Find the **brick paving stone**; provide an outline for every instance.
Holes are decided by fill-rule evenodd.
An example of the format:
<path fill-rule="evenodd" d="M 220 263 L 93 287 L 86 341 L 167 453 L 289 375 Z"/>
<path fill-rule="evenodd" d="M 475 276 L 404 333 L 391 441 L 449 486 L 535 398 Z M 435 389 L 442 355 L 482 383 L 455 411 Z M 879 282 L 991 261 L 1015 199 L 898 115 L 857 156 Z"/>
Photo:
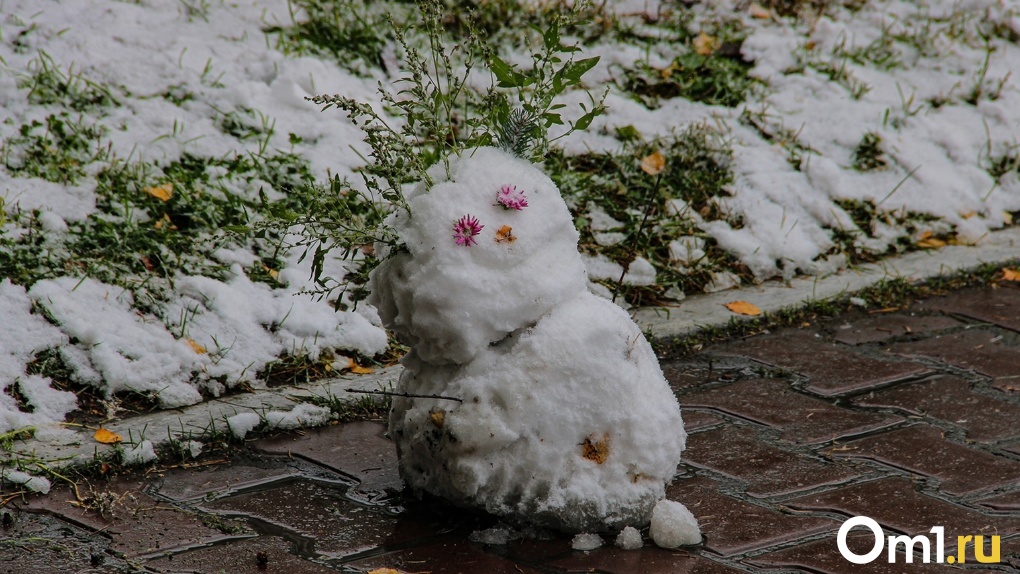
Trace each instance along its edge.
<path fill-rule="evenodd" d="M 355 422 L 303 431 L 260 440 L 254 443 L 254 448 L 267 453 L 293 455 L 298 456 L 354 477 L 360 481 L 360 489 L 366 491 L 401 490 L 403 485 L 397 470 L 397 458 L 394 444 L 384 437 L 385 427 L 379 423 L 367 422 Z"/>
<path fill-rule="evenodd" d="M 855 353 L 842 346 L 816 338 L 813 332 L 800 331 L 790 329 L 775 334 L 755 337 L 742 342 L 723 346 L 712 351 L 718 353 L 745 355 L 763 363 L 790 370 L 808 377 L 807 389 L 820 395 L 829 396 L 864 390 L 923 375 L 931 371 L 926 366 L 907 361 L 886 361 Z"/>
<path fill-rule="evenodd" d="M 1020 513 L 1020 491 L 1014 491 L 986 498 L 976 501 L 977 504 L 999 511 L 1005 511 L 1013 513 Z"/>
<path fill-rule="evenodd" d="M 398 519 L 384 514 L 379 510 L 358 505 L 345 498 L 342 491 L 327 485 L 301 480 L 262 490 L 231 496 L 204 504 L 203 508 L 220 513 L 236 513 L 259 518 L 313 539 L 316 552 L 331 557 L 342 557 L 388 544 L 402 543 L 430 532 L 425 523 L 416 528 L 404 529 L 398 527 Z"/>
<path fill-rule="evenodd" d="M 133 571 L 126 562 L 108 553 L 109 539 L 95 533 L 78 528 L 51 516 L 24 513 L 8 507 L 2 511 L 13 517 L 13 523 L 0 528 L 0 574 L 125 574 Z"/>
<path fill-rule="evenodd" d="M 801 568 L 824 574 L 939 574 L 944 573 L 949 574 L 962 572 L 946 565 L 934 563 L 923 564 L 916 555 L 912 564 L 906 564 L 901 551 L 896 564 L 888 564 L 887 546 L 876 560 L 868 564 L 858 565 L 845 560 L 839 552 L 835 535 L 814 542 L 754 557 L 746 562 L 753 565 L 769 568 Z M 868 532 L 858 533 L 855 529 L 847 538 L 848 548 L 859 555 L 865 554 L 873 547 L 875 540 L 874 535 Z M 978 574 L 979 570 L 967 570 L 967 574 Z"/>
<path fill-rule="evenodd" d="M 897 314 L 880 314 L 863 316 L 849 321 L 843 325 L 837 326 L 832 338 L 838 342 L 851 346 L 886 341 L 893 338 L 911 335 L 920 335 L 949 329 L 962 326 L 961 322 L 949 317 L 941 315 L 920 316 Z"/>
<path fill-rule="evenodd" d="M 849 442 L 831 452 L 838 457 L 866 458 L 916 473 L 940 479 L 942 492 L 954 496 L 960 496 L 1020 483 L 1020 462 L 1001 457 L 951 442 L 945 438 L 939 429 L 925 425 L 917 425 Z"/>
<path fill-rule="evenodd" d="M 159 473 L 159 478 L 153 483 L 159 494 L 178 501 L 194 499 L 211 494 L 223 493 L 238 489 L 296 476 L 300 474 L 298 470 L 286 465 L 285 460 L 273 459 L 261 464 L 239 461 L 231 461 L 221 464 L 189 468 L 172 468 Z"/>
<path fill-rule="evenodd" d="M 713 470 L 747 483 L 747 493 L 757 498 L 798 492 L 824 485 L 842 483 L 859 475 L 851 469 L 782 450 L 759 441 L 756 430 L 729 426 L 694 434 L 689 437 L 683 460 L 689 464 Z"/>
<path fill-rule="evenodd" d="M 465 541 L 451 541 L 410 548 L 343 564 L 344 568 L 365 572 L 380 568 L 390 568 L 414 573 L 449 574 L 541 574 L 538 570 L 485 551 L 482 545 Z"/>
<path fill-rule="evenodd" d="M 685 504 L 698 520 L 705 539 L 706 548 L 723 556 L 729 556 L 792 541 L 838 528 L 838 524 L 829 518 L 789 515 L 743 501 L 719 492 L 719 484 L 704 476 L 691 479 L 677 480 L 667 487 L 666 498 Z"/>
<path fill-rule="evenodd" d="M 1007 340 L 1017 338 L 1014 336 L 1005 337 L 995 331 L 987 329 L 970 329 L 962 332 L 933 337 L 922 341 L 898 343 L 889 346 L 887 351 L 907 357 L 926 357 L 964 369 L 973 370 L 996 380 L 997 386 L 1011 385 L 1020 388 L 1020 347 Z"/>
<path fill-rule="evenodd" d="M 779 380 L 762 379 L 741 381 L 724 387 L 718 387 L 683 396 L 684 405 L 712 408 L 782 430 L 781 440 L 797 444 L 814 444 L 887 427 L 902 421 L 900 417 L 884 414 L 859 412 L 836 407 L 824 401 L 803 395 L 792 390 L 787 382 Z"/>
<path fill-rule="evenodd" d="M 662 361 L 660 364 L 663 374 L 670 386 L 676 393 L 711 382 L 710 375 L 707 370 L 699 367 L 695 368 L 684 362 Z"/>
<path fill-rule="evenodd" d="M 724 422 L 722 418 L 706 411 L 689 409 L 685 407 L 682 410 L 682 416 L 684 423 L 685 430 L 689 432 L 695 430 L 712 426 Z"/>
<path fill-rule="evenodd" d="M 48 512 L 70 522 L 105 533 L 113 537 L 111 549 L 130 557 L 145 555 L 187 546 L 208 543 L 225 538 L 224 533 L 205 524 L 200 516 L 156 500 L 143 492 L 147 483 L 142 480 L 115 480 L 107 484 L 99 482 L 90 486 L 79 484 L 79 494 L 88 502 L 107 499 L 112 501 L 111 509 L 101 513 L 94 508 L 76 507 L 70 503 L 76 500 L 70 488 L 63 485 L 54 488 L 49 495 L 31 498 L 24 505 L 24 509 L 35 512 Z M 241 524 L 223 523 L 224 528 L 242 528 Z"/>
<path fill-rule="evenodd" d="M 232 574 L 335 574 L 336 570 L 305 560 L 288 552 L 290 544 L 282 538 L 275 536 L 260 536 L 255 538 L 230 541 L 149 561 L 144 564 L 147 570 L 164 573 L 187 572 L 197 574 L 218 574 L 226 571 Z M 260 563 L 260 552 L 264 561 Z"/>
<path fill-rule="evenodd" d="M 992 288 L 991 286 L 961 291 L 947 296 L 926 302 L 924 306 L 930 308 L 952 313 L 1020 332 L 1020 289 L 1013 287 Z"/>
<path fill-rule="evenodd" d="M 946 376 L 923 382 L 904 383 L 895 387 L 874 392 L 853 400 L 854 404 L 865 407 L 896 408 L 915 415 L 926 415 L 953 424 L 967 430 L 967 439 L 985 443 L 998 441 L 1020 435 L 1020 406 L 972 391 L 972 384 L 956 377 Z"/>
<path fill-rule="evenodd" d="M 588 552 L 575 552 L 570 556 L 545 564 L 545 566 L 571 573 L 599 572 L 609 574 L 738 574 L 742 571 L 681 550 L 666 550 L 653 546 L 646 546 L 639 550 L 623 550 L 614 546 L 605 547 Z"/>
<path fill-rule="evenodd" d="M 1009 536 L 1020 533 L 1020 518 L 989 516 L 974 510 L 935 498 L 917 491 L 912 480 L 900 477 L 890 477 L 845 487 L 823 493 L 792 500 L 785 503 L 789 507 L 799 510 L 835 511 L 849 516 L 869 516 L 887 528 L 913 536 L 919 534 L 928 534 L 933 526 L 944 526 L 947 548 L 955 545 L 956 535 L 979 534 Z"/>
<path fill-rule="evenodd" d="M 1015 570 L 1020 571 L 1020 537 L 1002 541 L 1000 552 L 1000 559 L 1002 563 L 1013 567 Z"/>

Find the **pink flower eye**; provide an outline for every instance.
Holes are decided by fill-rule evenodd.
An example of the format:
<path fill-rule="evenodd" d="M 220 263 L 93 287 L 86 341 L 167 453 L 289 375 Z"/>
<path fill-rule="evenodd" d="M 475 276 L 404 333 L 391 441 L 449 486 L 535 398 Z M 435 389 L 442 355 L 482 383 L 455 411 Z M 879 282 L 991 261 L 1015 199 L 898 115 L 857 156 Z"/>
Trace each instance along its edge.
<path fill-rule="evenodd" d="M 454 235 L 453 236 L 457 245 L 470 246 L 476 244 L 475 236 L 479 235 L 483 227 L 476 217 L 466 214 L 459 219 L 453 226 Z"/>
<path fill-rule="evenodd" d="M 528 206 L 527 199 L 523 191 L 519 191 L 514 185 L 508 184 L 504 184 L 497 193 L 497 201 L 504 209 L 511 210 L 521 210 Z"/>

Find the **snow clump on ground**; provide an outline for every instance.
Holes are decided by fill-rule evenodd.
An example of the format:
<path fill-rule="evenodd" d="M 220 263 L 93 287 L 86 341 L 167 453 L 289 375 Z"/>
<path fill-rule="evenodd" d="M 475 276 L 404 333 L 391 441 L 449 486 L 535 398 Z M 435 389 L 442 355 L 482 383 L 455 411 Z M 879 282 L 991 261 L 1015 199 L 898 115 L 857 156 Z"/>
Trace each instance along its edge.
<path fill-rule="evenodd" d="M 554 184 L 536 166 L 496 149 L 481 148 L 450 159 L 449 179 L 415 191 L 408 200 L 410 211 L 397 211 L 388 221 L 406 247 L 382 263 L 371 276 L 372 301 L 386 325 L 411 345 L 397 391 L 390 417 L 390 432 L 398 448 L 400 474 L 411 488 L 511 519 L 572 532 L 596 532 L 647 524 L 654 504 L 664 497 L 664 485 L 672 479 L 687 439 L 677 402 L 665 381 L 651 347 L 628 315 L 610 301 L 590 294 L 572 219 Z M 518 200 L 507 206 L 501 193 L 513 186 Z"/>

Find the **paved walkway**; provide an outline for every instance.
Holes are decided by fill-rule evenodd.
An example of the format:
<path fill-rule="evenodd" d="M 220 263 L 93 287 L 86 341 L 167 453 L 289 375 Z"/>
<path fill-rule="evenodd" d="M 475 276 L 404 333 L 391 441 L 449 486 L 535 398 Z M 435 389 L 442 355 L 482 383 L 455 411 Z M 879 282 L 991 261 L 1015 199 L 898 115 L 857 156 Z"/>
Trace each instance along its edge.
<path fill-rule="evenodd" d="M 682 404 L 691 440 L 668 496 L 687 505 L 699 519 L 707 541 L 697 549 L 661 550 L 648 542 L 642 550 L 624 551 L 610 545 L 591 552 L 571 551 L 569 536 L 492 545 L 471 541 L 471 533 L 494 526 L 491 518 L 401 497 L 393 450 L 378 422 L 353 423 L 254 441 L 249 452 L 224 461 L 207 457 L 193 468 L 157 467 L 143 474 L 79 484 L 77 496 L 64 485 L 45 496 L 11 500 L 0 512 L 0 573 L 130 572 L 287 573 L 365 572 L 387 567 L 415 573 L 666 573 L 805 572 L 841 573 L 1020 572 L 1020 288 L 969 289 L 901 309 L 854 315 L 761 335 L 708 348 L 699 355 L 662 365 Z M 836 531 L 849 516 L 869 515 L 890 534 L 926 534 L 934 526 L 945 526 L 947 555 L 956 555 L 957 535 L 979 535 L 1001 537 L 1000 564 L 976 564 L 972 546 L 965 551 L 965 564 L 905 564 L 901 544 L 896 566 L 883 555 L 870 565 L 856 566 L 843 559 L 836 549 Z M 855 529 L 849 546 L 862 555 L 874 544 L 874 535 Z"/>

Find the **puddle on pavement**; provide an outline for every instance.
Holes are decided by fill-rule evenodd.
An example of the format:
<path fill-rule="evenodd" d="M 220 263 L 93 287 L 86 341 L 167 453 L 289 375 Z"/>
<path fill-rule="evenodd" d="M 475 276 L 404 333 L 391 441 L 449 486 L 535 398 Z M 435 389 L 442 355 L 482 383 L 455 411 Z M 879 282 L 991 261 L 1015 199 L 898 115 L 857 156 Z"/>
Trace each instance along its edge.
<path fill-rule="evenodd" d="M 102 535 L 69 524 L 49 515 L 29 513 L 8 507 L 0 511 L 3 524 L 0 528 L 0 574 L 66 574 L 70 572 L 85 574 L 122 574 L 136 571 L 123 560 L 116 557 L 109 550 L 110 540 Z"/>

